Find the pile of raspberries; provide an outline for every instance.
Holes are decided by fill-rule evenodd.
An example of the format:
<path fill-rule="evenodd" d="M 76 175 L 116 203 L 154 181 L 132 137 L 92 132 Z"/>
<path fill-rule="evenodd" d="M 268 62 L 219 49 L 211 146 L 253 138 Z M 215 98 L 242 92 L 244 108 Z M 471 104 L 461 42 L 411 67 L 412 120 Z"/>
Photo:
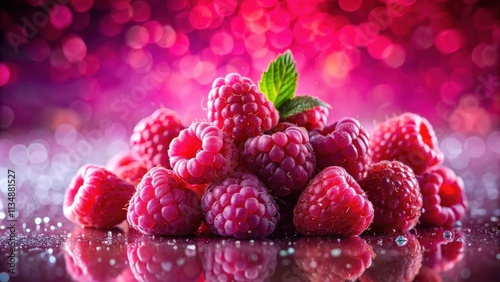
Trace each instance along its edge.
<path fill-rule="evenodd" d="M 310 107 L 290 116 L 283 117 L 278 108 L 263 94 L 252 80 L 235 73 L 214 80 L 208 97 L 206 121 L 194 122 L 187 126 L 181 123 L 177 112 L 163 107 L 138 122 L 130 139 L 130 151 L 119 154 L 110 160 L 106 166 L 86 165 L 79 170 L 66 191 L 63 210 L 69 220 L 85 227 L 112 228 L 126 219 L 130 227 L 148 235 L 179 236 L 210 233 L 240 239 L 262 238 L 270 235 L 285 236 L 299 234 L 306 236 L 351 236 L 367 232 L 388 234 L 407 231 L 417 226 L 451 226 L 465 215 L 467 207 L 463 182 L 452 170 L 442 165 L 443 155 L 438 146 L 436 135 L 430 123 L 423 117 L 413 113 L 404 113 L 378 123 L 370 136 L 357 119 L 348 117 L 327 125 L 328 107 L 323 105 Z"/>

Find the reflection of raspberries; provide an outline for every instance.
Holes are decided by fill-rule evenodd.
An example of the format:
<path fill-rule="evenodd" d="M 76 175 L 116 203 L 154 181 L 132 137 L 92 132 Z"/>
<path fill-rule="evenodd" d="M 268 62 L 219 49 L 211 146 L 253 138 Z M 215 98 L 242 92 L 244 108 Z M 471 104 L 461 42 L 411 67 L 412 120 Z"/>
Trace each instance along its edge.
<path fill-rule="evenodd" d="M 425 226 L 451 226 L 457 220 L 461 219 L 464 215 L 467 208 L 467 201 L 465 195 L 463 182 L 461 178 L 456 176 L 452 170 L 444 166 L 432 169 L 422 176 L 419 180 L 420 188 L 423 198 L 423 211 L 420 219 L 420 223 Z"/>
<path fill-rule="evenodd" d="M 111 228 L 126 219 L 126 211 L 125 207 L 135 190 L 132 184 L 120 179 L 115 175 L 104 168 L 96 165 L 86 165 L 79 169 L 66 191 L 63 206 L 63 211 L 66 218 L 73 222 L 87 227 L 104 228 Z"/>
<path fill-rule="evenodd" d="M 206 222 L 212 232 L 224 236 L 232 236 L 239 239 L 264 237 L 272 233 L 280 217 L 278 211 L 278 207 L 267 189 L 256 176 L 248 173 L 236 173 L 224 179 L 219 183 L 212 183 L 207 189 L 205 194 L 200 201 Z"/>
<path fill-rule="evenodd" d="M 293 125 L 289 123 L 280 123 L 266 134 L 250 138 L 245 142 L 241 158 L 242 165 L 252 173 L 258 176 L 263 183 L 278 196 L 286 196 L 300 193 L 313 175 L 316 162 L 307 132 L 304 128 Z"/>
<path fill-rule="evenodd" d="M 220 77 L 215 80 L 212 85 L 212 89 L 209 94 L 207 107 L 208 109 L 208 120 L 228 134 L 237 144 L 245 140 L 249 137 L 257 136 L 263 132 L 269 130 L 277 124 L 279 119 L 279 114 L 272 103 L 261 93 L 258 91 L 257 87 L 252 80 L 235 73 L 231 73 L 224 78 Z"/>
<path fill-rule="evenodd" d="M 371 265 L 374 254 L 371 246 L 363 239 L 355 236 L 344 238 L 302 238 L 296 244 L 294 257 L 298 265 L 307 275 L 311 282 L 324 282 L 353 281 L 358 277 Z"/>
<path fill-rule="evenodd" d="M 419 242 L 415 236 L 406 232 L 403 237 L 393 235 L 388 236 L 367 238 L 368 243 L 371 245 L 375 253 L 375 258 L 372 263 L 371 267 L 367 268 L 366 271 L 358 278 L 362 282 L 376 282 L 380 281 L 395 282 L 412 282 L 418 273 L 422 263 L 422 249 Z M 403 240 L 397 242 L 398 237 Z"/>
<path fill-rule="evenodd" d="M 444 272 L 450 270 L 460 261 L 464 258 L 464 234 L 461 232 L 446 230 L 442 228 L 440 229 L 434 228 L 436 229 L 422 229 L 419 233 L 419 238 L 424 249 L 423 264 L 434 269 L 435 271 Z"/>
<path fill-rule="evenodd" d="M 173 140 L 168 151 L 171 166 L 176 174 L 188 183 L 193 184 L 206 183 L 220 180 L 233 171 L 237 165 L 238 159 L 238 152 L 236 146 L 226 134 L 216 127 L 206 122 L 194 122 L 187 128 L 181 131 L 178 137 Z"/>
<path fill-rule="evenodd" d="M 146 165 L 148 169 L 158 165 L 168 168 L 170 168 L 170 165 L 167 151 L 173 138 L 175 138 L 184 127 L 181 123 L 178 116 L 174 111 L 164 108 L 160 108 L 151 115 L 140 120 L 136 126 L 130 140 L 132 150 Z"/>
<path fill-rule="evenodd" d="M 369 139 L 367 131 L 363 128 L 357 120 L 353 118 L 344 118 L 328 126 L 322 130 L 314 130 L 310 132 L 310 141 L 314 149 L 316 156 L 318 169 L 322 169 L 329 166 L 342 166 L 356 181 L 363 177 L 370 163 L 369 146 Z"/>
<path fill-rule="evenodd" d="M 371 230 L 377 232 L 386 232 L 390 233 L 400 231 L 406 231 L 411 229 L 416 225 L 419 218 L 422 206 L 422 196 L 420 192 L 417 180 L 411 169 L 406 165 L 397 161 L 382 161 L 372 165 L 369 169 L 366 178 L 360 181 L 361 186 L 374 206 L 375 214 L 373 222 L 371 226 Z"/>
<path fill-rule="evenodd" d="M 358 235 L 368 228 L 373 218 L 373 209 L 372 205 L 361 188 L 349 174 L 341 167 L 332 166 L 325 169 L 312 179 L 309 185 L 300 196 L 298 201 L 294 209 L 294 223 L 299 233 L 308 236 L 337 235 L 345 236 Z"/>
<path fill-rule="evenodd" d="M 317 106 L 313 108 L 286 118 L 285 121 L 305 128 L 308 130 L 318 129 L 320 130 L 324 128 L 327 122 L 328 114 L 329 112 L 327 107 L 321 106 Z"/>
<path fill-rule="evenodd" d="M 138 243 L 132 243 L 128 245 L 127 253 L 130 266 L 135 277 L 138 281 L 151 282 L 176 281 L 180 282 L 189 281 L 196 281 L 203 270 L 200 260 L 198 256 L 196 246 L 192 244 L 181 242 L 177 240 L 169 240 L 165 242 L 159 242 L 156 240 L 147 240 L 149 241 Z"/>
<path fill-rule="evenodd" d="M 267 281 L 275 270 L 277 263 L 278 247 L 274 244 L 270 244 L 262 245 L 263 242 L 257 241 L 253 244 L 248 241 L 233 241 L 226 240 L 222 241 L 211 241 L 204 247 L 203 254 L 204 254 L 203 267 L 205 271 L 205 278 L 207 282 L 230 281 Z"/>
<path fill-rule="evenodd" d="M 405 113 L 399 116 L 391 118 L 381 123 L 376 126 L 371 139 L 370 146 L 372 150 L 372 161 L 377 162 L 384 160 L 397 160 L 402 162 L 411 167 L 416 175 L 421 175 L 429 168 L 442 162 L 444 157 L 437 144 L 437 139 L 434 131 L 428 120 L 418 115 L 410 113 Z"/>
<path fill-rule="evenodd" d="M 66 240 L 64 246 L 64 259 L 67 271 L 71 276 L 74 281 L 80 281 L 84 282 L 95 281 L 117 281 L 116 278 L 121 277 L 122 273 L 127 268 L 126 255 L 126 247 L 120 242 L 114 242 L 111 238 L 119 238 L 118 236 L 108 237 L 110 232 L 115 233 L 112 235 L 117 235 L 116 231 L 100 230 L 89 228 L 77 228 Z M 95 258 L 101 258 L 100 262 Z M 109 263 L 113 260 L 113 264 Z"/>
<path fill-rule="evenodd" d="M 134 156 L 131 151 L 127 151 L 118 154 L 109 160 L 106 166 L 107 169 L 112 172 L 116 175 L 121 179 L 125 180 L 135 185 L 139 183 L 143 176 L 147 171 L 145 164 Z"/>
<path fill-rule="evenodd" d="M 194 192 L 186 188 L 186 184 L 174 175 L 173 171 L 162 167 L 154 167 L 145 175 L 137 187 L 137 190 L 131 200 L 128 208 L 127 219 L 131 226 L 145 234 L 152 235 L 182 235 L 193 234 L 200 225 L 202 216 L 198 198 Z"/>

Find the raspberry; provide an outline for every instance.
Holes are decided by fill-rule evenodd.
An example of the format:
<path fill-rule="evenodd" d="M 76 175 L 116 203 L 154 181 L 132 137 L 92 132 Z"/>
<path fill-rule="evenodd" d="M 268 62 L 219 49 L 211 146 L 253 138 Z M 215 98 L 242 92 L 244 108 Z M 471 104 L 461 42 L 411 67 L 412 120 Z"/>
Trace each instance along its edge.
<path fill-rule="evenodd" d="M 193 234 L 200 225 L 202 216 L 198 198 L 194 192 L 186 188 L 186 184 L 179 179 L 171 170 L 161 167 L 154 167 L 147 172 L 137 187 L 137 189 L 130 201 L 127 214 L 127 219 L 130 225 L 134 228 L 145 234 L 152 235 L 172 235 L 177 236 Z"/>
<path fill-rule="evenodd" d="M 322 130 L 314 130 L 310 132 L 310 141 L 313 147 L 317 161 L 317 168 L 321 170 L 329 166 L 342 166 L 356 181 L 363 177 L 370 163 L 369 144 L 369 137 L 367 132 L 355 118 L 343 118 L 333 124 L 326 127 Z"/>
<path fill-rule="evenodd" d="M 415 236 L 406 232 L 403 237 L 393 235 L 378 237 L 367 238 L 375 253 L 375 258 L 372 263 L 371 267 L 367 268 L 365 272 L 359 277 L 359 282 L 376 282 L 380 281 L 395 282 L 411 282 L 417 275 L 422 264 L 422 250 L 419 242 Z"/>
<path fill-rule="evenodd" d="M 126 246 L 114 240 L 110 240 L 109 233 L 112 232 L 116 235 L 117 231 L 112 231 L 87 228 L 77 228 L 67 238 L 64 245 L 64 259 L 67 271 L 70 275 L 73 281 L 116 281 L 115 279 L 121 276 L 127 266 L 126 255 Z M 102 263 L 114 261 L 114 264 Z M 102 262 L 95 259 L 100 258 Z"/>
<path fill-rule="evenodd" d="M 268 244 L 264 246 L 261 242 L 257 241 L 255 245 L 248 241 L 238 241 L 223 240 L 210 242 L 204 247 L 203 254 L 204 254 L 203 265 L 206 281 L 267 281 L 275 270 L 277 263 L 278 250 L 276 245 Z"/>
<path fill-rule="evenodd" d="M 254 174 L 271 190 L 278 196 L 287 196 L 291 194 L 298 194 L 303 191 L 306 185 L 313 175 L 316 162 L 307 132 L 304 128 L 293 125 L 289 123 L 280 123 L 266 134 L 250 138 L 245 142 L 241 156 L 241 164 L 250 172 Z"/>
<path fill-rule="evenodd" d="M 206 122 L 194 122 L 187 128 L 181 131 L 178 137 L 174 138 L 171 143 L 168 153 L 170 159 L 170 163 L 175 173 L 186 182 L 192 184 L 196 184 L 207 183 L 220 180 L 230 173 L 233 172 L 238 162 L 238 151 L 235 145 L 227 135 L 218 128 Z"/>
<path fill-rule="evenodd" d="M 294 209 L 294 224 L 298 232 L 304 235 L 309 236 L 338 235 L 343 236 L 359 235 L 369 226 L 373 218 L 373 209 L 372 205 L 361 188 L 349 174 L 342 167 L 332 166 L 326 168 L 313 178 L 309 185 L 300 196 L 297 204 Z"/>
<path fill-rule="evenodd" d="M 132 151 L 127 151 L 118 154 L 111 158 L 106 165 L 106 169 L 112 172 L 120 178 L 131 183 L 135 186 L 139 183 L 143 176 L 147 171 L 145 164 L 133 155 Z"/>
<path fill-rule="evenodd" d="M 424 249 L 423 260 L 423 264 L 431 268 L 440 272 L 444 272 L 451 269 L 460 261 L 464 258 L 464 234 L 461 232 L 457 232 L 453 230 L 446 230 L 441 228 L 441 229 L 424 230 L 419 231 L 419 238 Z"/>
<path fill-rule="evenodd" d="M 228 134 L 236 143 L 240 143 L 250 137 L 256 136 L 274 127 L 279 122 L 279 114 L 272 103 L 263 94 L 259 92 L 256 84 L 250 79 L 242 76 L 236 73 L 232 73 L 222 77 L 218 78 L 213 82 L 211 90 L 209 94 L 207 106 L 208 114 L 208 120 Z"/>
<path fill-rule="evenodd" d="M 371 246 L 363 239 L 356 236 L 344 238 L 301 238 L 296 244 L 294 257 L 296 262 L 303 271 L 308 277 L 311 282 L 353 281 L 357 278 L 371 265 L 374 254 Z"/>
<path fill-rule="evenodd" d="M 452 170 L 443 166 L 432 169 L 419 178 L 420 188 L 423 198 L 423 205 L 422 214 L 420 218 L 420 224 L 423 226 L 450 226 L 456 221 L 461 219 L 465 214 L 467 207 L 467 202 L 464 190 L 464 185 L 462 179 L 455 174 Z"/>
<path fill-rule="evenodd" d="M 444 157 L 437 144 L 437 139 L 434 130 L 428 120 L 416 114 L 410 113 L 405 113 L 401 115 L 394 117 L 380 123 L 375 127 L 371 140 L 370 145 L 372 152 L 372 160 L 374 163 L 383 160 L 397 160 L 402 162 L 411 167 L 416 175 L 421 175 L 429 168 L 433 166 L 438 165 L 442 162 Z"/>
<path fill-rule="evenodd" d="M 133 152 L 139 159 L 145 163 L 147 168 L 149 169 L 158 165 L 168 168 L 171 168 L 167 151 L 172 140 L 177 137 L 180 131 L 185 128 L 181 123 L 177 114 L 172 110 L 164 108 L 160 108 L 151 115 L 140 120 L 135 127 L 130 139 L 131 148 Z"/>
<path fill-rule="evenodd" d="M 327 107 L 321 106 L 315 106 L 314 108 L 304 111 L 289 117 L 285 118 L 285 121 L 305 128 L 309 131 L 314 129 L 318 129 L 320 130 L 324 128 L 327 122 L 329 111 Z"/>
<path fill-rule="evenodd" d="M 203 271 L 201 262 L 194 244 L 187 242 L 179 242 L 179 240 L 171 239 L 164 242 L 159 242 L 149 237 L 146 242 L 142 242 L 132 243 L 128 245 L 127 254 L 130 267 L 135 277 L 138 281 L 158 282 L 163 281 L 196 281 Z"/>
<path fill-rule="evenodd" d="M 259 238 L 267 236 L 272 233 L 280 217 L 278 211 L 278 207 L 268 190 L 256 176 L 248 173 L 234 173 L 220 182 L 210 184 L 201 200 L 201 206 L 205 216 L 205 220 L 212 233 L 224 236 L 232 236 L 239 239 L 255 238 Z"/>
<path fill-rule="evenodd" d="M 103 167 L 96 165 L 85 165 L 78 170 L 66 191 L 63 206 L 63 212 L 66 218 L 73 222 L 86 227 L 103 228 L 111 228 L 126 219 L 126 211 L 125 207 L 134 193 L 135 189 L 132 184 L 120 179 L 115 175 L 107 170 Z"/>
<path fill-rule="evenodd" d="M 370 229 L 375 232 L 385 232 L 390 233 L 400 231 L 407 231 L 413 228 L 417 223 L 419 219 L 422 206 L 422 196 L 420 192 L 417 180 L 410 167 L 398 161 L 382 161 L 372 165 L 368 170 L 366 178 L 362 179 L 359 183 L 372 203 L 375 211 L 374 219 Z"/>

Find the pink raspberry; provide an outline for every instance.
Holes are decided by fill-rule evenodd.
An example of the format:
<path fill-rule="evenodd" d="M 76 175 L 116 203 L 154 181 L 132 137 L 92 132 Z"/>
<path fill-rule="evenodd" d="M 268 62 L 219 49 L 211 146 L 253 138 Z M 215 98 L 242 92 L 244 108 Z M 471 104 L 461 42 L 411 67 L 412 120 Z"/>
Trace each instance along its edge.
<path fill-rule="evenodd" d="M 154 167 L 147 172 L 139 184 L 135 193 L 131 199 L 128 207 L 127 220 L 132 227 L 147 235 L 170 235 L 179 236 L 193 234 L 201 224 L 202 215 L 198 198 L 194 192 L 186 188 L 186 184 L 173 173 L 173 171 L 162 167 Z"/>
<path fill-rule="evenodd" d="M 376 126 L 371 139 L 370 145 L 372 152 L 372 161 L 377 162 L 384 160 L 398 160 L 411 167 L 416 175 L 421 175 L 429 168 L 438 165 L 442 162 L 444 157 L 438 146 L 436 135 L 431 125 L 428 120 L 416 114 L 410 113 L 405 113 L 380 123 Z"/>
<path fill-rule="evenodd" d="M 130 139 L 131 148 L 133 153 L 143 162 L 146 164 L 147 170 L 158 165 L 168 168 L 171 168 L 167 151 L 172 140 L 177 137 L 180 131 L 185 128 L 181 123 L 177 114 L 172 110 L 164 108 L 160 108 L 149 116 L 144 118 L 138 122 Z"/>
<path fill-rule="evenodd" d="M 361 179 L 365 174 L 370 164 L 369 143 L 369 137 L 367 132 L 355 118 L 343 118 L 333 124 L 326 127 L 322 130 L 314 130 L 310 132 L 310 141 L 313 147 L 317 161 L 317 168 L 320 170 L 329 166 L 341 166 L 356 180 Z"/>
<path fill-rule="evenodd" d="M 268 190 L 256 176 L 248 173 L 234 173 L 221 181 L 210 184 L 201 200 L 201 206 L 205 216 L 205 220 L 212 233 L 224 236 L 231 236 L 240 239 L 255 238 L 259 238 L 267 236 L 272 233 L 280 217 L 276 203 Z"/>
<path fill-rule="evenodd" d="M 103 167 L 96 165 L 85 165 L 78 170 L 66 191 L 63 206 L 63 212 L 66 218 L 73 222 L 86 227 L 103 228 L 111 228 L 126 219 L 126 205 L 134 193 L 135 189 L 132 184 L 120 179 L 115 175 L 107 170 Z"/>
<path fill-rule="evenodd" d="M 299 194 L 304 190 L 306 185 L 313 176 L 316 162 L 312 147 L 309 141 L 309 137 L 305 129 L 288 123 L 280 123 L 270 131 L 265 134 L 250 138 L 245 142 L 241 156 L 241 164 L 250 172 L 254 174 L 271 190 L 278 196 L 287 196 L 291 194 Z"/>
<path fill-rule="evenodd" d="M 450 226 L 456 221 L 461 219 L 465 214 L 468 205 L 464 190 L 464 185 L 462 179 L 455 174 L 452 170 L 447 167 L 442 166 L 431 169 L 421 177 L 419 178 L 420 188 L 423 198 L 423 210 L 420 219 L 421 226 Z"/>
<path fill-rule="evenodd" d="M 202 265 L 195 245 L 188 242 L 171 239 L 162 242 L 151 238 L 144 238 L 139 242 L 129 244 L 127 250 L 128 260 L 133 274 L 138 281 L 158 282 L 173 281 L 197 281 L 197 279 L 203 271 Z"/>
<path fill-rule="evenodd" d="M 342 167 L 332 166 L 326 168 L 313 178 L 308 186 L 300 196 L 294 210 L 294 224 L 298 232 L 307 236 L 315 236 L 334 235 L 347 236 L 358 235 L 368 228 L 373 218 L 374 211 L 371 203 L 368 199 L 363 191 L 353 178 Z"/>
<path fill-rule="evenodd" d="M 181 131 L 178 137 L 173 140 L 168 151 L 170 159 L 170 163 L 175 173 L 186 182 L 192 184 L 196 184 L 207 183 L 220 180 L 230 173 L 234 171 L 238 163 L 238 151 L 235 145 L 229 137 L 218 128 L 206 122 L 194 122 L 187 128 Z"/>
<path fill-rule="evenodd" d="M 264 245 L 260 241 L 256 241 L 255 245 L 247 241 L 237 241 L 225 240 L 223 241 L 212 241 L 203 248 L 204 259 L 202 260 L 205 273 L 205 277 L 206 281 L 269 281 L 269 279 L 274 272 L 277 264 L 278 250 L 277 246 L 272 244 Z"/>
<path fill-rule="evenodd" d="M 328 108 L 321 106 L 315 106 L 314 108 L 304 111 L 289 117 L 285 118 L 285 121 L 305 128 L 309 131 L 316 129 L 320 130 L 324 128 L 327 123 L 327 120 L 329 112 Z"/>
<path fill-rule="evenodd" d="M 410 167 L 398 161 L 382 161 L 372 165 L 369 169 L 366 177 L 358 182 L 366 193 L 374 208 L 375 214 L 373 222 L 370 228 L 373 232 L 392 233 L 400 231 L 407 231 L 415 227 L 419 219 L 422 206 L 422 198 L 416 177 Z"/>
<path fill-rule="evenodd" d="M 250 79 L 242 76 L 236 73 L 230 73 L 225 78 L 221 77 L 216 79 L 212 85 L 212 89 L 209 94 L 207 106 L 208 114 L 208 120 L 228 134 L 236 143 L 240 143 L 250 137 L 256 136 L 274 127 L 279 122 L 279 114 L 272 103 L 263 94 L 259 92 L 257 85 Z"/>
<path fill-rule="evenodd" d="M 131 151 L 126 151 L 116 155 L 108 161 L 105 168 L 112 172 L 120 178 L 133 184 L 136 186 L 139 183 L 143 176 L 147 171 L 145 164 L 137 158 L 134 155 Z"/>

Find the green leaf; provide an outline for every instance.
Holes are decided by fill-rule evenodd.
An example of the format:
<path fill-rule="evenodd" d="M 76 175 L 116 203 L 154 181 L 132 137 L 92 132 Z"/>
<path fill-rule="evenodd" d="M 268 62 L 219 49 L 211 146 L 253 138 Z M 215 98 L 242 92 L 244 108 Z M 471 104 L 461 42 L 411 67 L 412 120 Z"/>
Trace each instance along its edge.
<path fill-rule="evenodd" d="M 278 108 L 286 101 L 291 99 L 294 95 L 296 90 L 298 78 L 298 74 L 296 70 L 296 66 L 290 51 L 286 51 L 285 53 L 279 56 L 276 60 L 271 62 L 267 70 L 263 73 L 259 83 L 260 91 Z"/>
<path fill-rule="evenodd" d="M 316 97 L 306 96 L 297 96 L 287 101 L 279 108 L 280 116 L 283 119 L 294 115 L 311 109 L 317 106 L 322 106 L 330 108 L 330 105 Z"/>

